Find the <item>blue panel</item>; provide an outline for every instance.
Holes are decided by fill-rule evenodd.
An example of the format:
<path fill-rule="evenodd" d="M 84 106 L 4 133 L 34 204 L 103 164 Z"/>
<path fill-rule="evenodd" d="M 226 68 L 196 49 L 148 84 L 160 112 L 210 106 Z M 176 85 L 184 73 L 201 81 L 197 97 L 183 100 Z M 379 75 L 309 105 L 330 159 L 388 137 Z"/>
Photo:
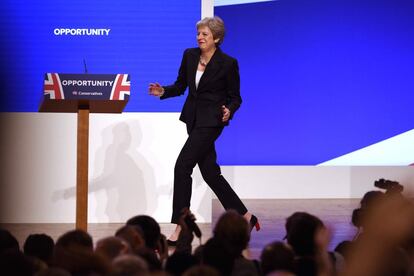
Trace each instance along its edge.
<path fill-rule="evenodd" d="M 196 46 L 195 33 L 195 23 L 200 19 L 201 9 L 201 1 L 188 0 L 176 1 L 156 0 L 84 1 L 77 0 L 71 1 L 24 1 L 3 1 L 0 5 L 0 43 L 1 72 L 2 79 L 0 87 L 2 95 L 1 111 L 24 112 L 37 112 L 41 97 L 44 72 L 71 73 L 84 73 L 84 58 L 90 73 L 131 73 L 132 88 L 130 102 L 125 111 L 181 111 L 183 97 L 166 101 L 161 101 L 147 95 L 148 82 L 157 81 L 167 84 L 174 82 L 184 48 Z M 54 28 L 104 28 L 111 29 L 108 36 L 59 36 L 54 34 Z"/>
<path fill-rule="evenodd" d="M 243 103 L 230 128 L 226 129 L 219 142 L 218 149 L 221 164 L 246 165 L 315 165 L 402 133 L 414 128 L 414 1 L 344 0 L 281 0 L 272 2 L 217 7 L 214 12 L 224 19 L 227 29 L 223 50 L 239 60 Z"/>
<path fill-rule="evenodd" d="M 220 164 L 229 165 L 314 165 L 375 143 L 414 128 L 413 112 L 414 93 L 413 69 L 414 59 L 414 1 L 405 0 L 334 0 L 281 0 L 272 2 L 239 5 L 216 8 L 216 13 L 225 20 L 227 31 L 223 50 L 239 59 L 243 103 L 230 127 L 225 129 L 218 145 Z M 168 85 L 175 80 L 183 49 L 195 46 L 195 23 L 200 17 L 200 0 L 169 1 L 69 1 L 9 1 L 0 3 L 0 67 L 1 111 L 24 112 L 37 111 L 41 97 L 44 72 L 83 73 L 85 58 L 90 73 L 131 73 L 131 98 L 126 111 L 137 112 L 181 111 L 183 97 L 161 101 L 147 95 L 147 84 L 155 80 Z M 54 28 L 110 28 L 110 36 L 54 36 Z"/>

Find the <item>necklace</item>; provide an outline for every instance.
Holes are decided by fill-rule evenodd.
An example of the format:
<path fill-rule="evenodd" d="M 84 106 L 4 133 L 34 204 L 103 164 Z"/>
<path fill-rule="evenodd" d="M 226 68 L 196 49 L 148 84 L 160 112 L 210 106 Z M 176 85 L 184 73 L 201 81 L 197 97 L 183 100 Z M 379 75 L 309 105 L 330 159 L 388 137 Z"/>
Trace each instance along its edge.
<path fill-rule="evenodd" d="M 207 64 L 207 62 L 203 61 L 200 56 L 199 62 L 201 66 L 205 67 Z"/>

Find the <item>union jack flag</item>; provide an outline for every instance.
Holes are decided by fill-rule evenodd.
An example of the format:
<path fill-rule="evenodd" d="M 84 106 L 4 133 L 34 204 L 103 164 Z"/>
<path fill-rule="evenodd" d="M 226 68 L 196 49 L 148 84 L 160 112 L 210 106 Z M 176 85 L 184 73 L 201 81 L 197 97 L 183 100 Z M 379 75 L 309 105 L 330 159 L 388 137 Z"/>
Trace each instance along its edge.
<path fill-rule="evenodd" d="M 128 74 L 117 74 L 116 78 L 115 79 L 115 83 L 112 88 L 110 99 L 111 100 L 124 100 L 125 96 L 126 95 L 130 96 L 130 82 L 128 79 Z"/>
<path fill-rule="evenodd" d="M 60 79 L 58 74 L 56 73 L 47 73 L 44 82 L 44 94 L 50 96 L 50 99 L 64 99 L 64 95 Z"/>

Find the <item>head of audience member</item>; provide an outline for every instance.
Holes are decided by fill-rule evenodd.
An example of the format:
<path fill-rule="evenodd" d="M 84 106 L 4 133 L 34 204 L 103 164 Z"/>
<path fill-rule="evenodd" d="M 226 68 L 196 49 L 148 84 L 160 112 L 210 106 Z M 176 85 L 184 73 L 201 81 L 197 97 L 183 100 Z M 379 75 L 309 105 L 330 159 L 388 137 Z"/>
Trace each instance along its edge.
<path fill-rule="evenodd" d="M 35 257 L 41 260 L 47 264 L 50 264 L 53 256 L 54 246 L 55 245 L 53 239 L 49 235 L 43 234 L 31 234 L 26 239 L 23 247 L 24 253 L 28 256 Z"/>
<path fill-rule="evenodd" d="M 143 236 L 145 241 L 145 245 L 149 248 L 154 250 L 157 249 L 159 243 L 161 238 L 161 233 L 159 224 L 155 221 L 155 219 L 149 216 L 145 215 L 139 215 L 131 218 L 127 221 L 127 225 L 135 225 L 139 226 L 142 230 L 143 232 Z"/>
<path fill-rule="evenodd" d="M 143 232 L 141 228 L 137 225 L 125 225 L 116 231 L 115 236 L 122 239 L 128 243 L 132 251 L 133 252 L 137 251 L 140 248 L 145 246 L 145 241 L 143 237 Z"/>
<path fill-rule="evenodd" d="M 141 257 L 134 255 L 127 254 L 116 257 L 113 261 L 111 266 L 113 266 L 111 276 L 143 276 L 150 275 L 147 263 Z"/>
<path fill-rule="evenodd" d="M 217 270 L 212 267 L 205 265 L 197 265 L 188 269 L 183 275 L 184 276 L 220 276 L 220 275 Z"/>
<path fill-rule="evenodd" d="M 110 270 L 110 263 L 103 257 L 93 252 L 93 241 L 91 236 L 86 232 L 82 230 L 74 230 L 67 232 L 60 237 L 59 237 L 55 246 L 53 262 L 54 266 L 62 268 L 73 274 L 87 275 L 88 274 L 107 274 Z"/>
<path fill-rule="evenodd" d="M 258 262 L 242 257 L 241 257 L 234 259 L 234 262 L 232 270 L 232 275 L 242 276 L 243 275 L 247 276 L 248 275 L 260 275 L 261 273 L 260 266 Z"/>
<path fill-rule="evenodd" d="M 68 249 L 75 248 L 81 248 L 85 250 L 93 251 L 93 240 L 91 236 L 86 232 L 82 230 L 76 229 L 77 230 L 72 230 L 65 233 L 57 239 L 56 246 L 60 248 L 64 248 Z"/>
<path fill-rule="evenodd" d="M 61 268 L 55 267 L 50 267 L 46 269 L 39 272 L 34 275 L 38 276 L 72 276 L 69 272 Z"/>
<path fill-rule="evenodd" d="M 240 256 L 243 250 L 247 248 L 250 238 L 250 231 L 248 223 L 245 218 L 235 211 L 233 210 L 229 210 L 224 213 L 219 219 L 213 231 L 214 237 L 223 244 L 232 255 L 235 258 Z"/>
<path fill-rule="evenodd" d="M 294 269 L 294 261 L 295 257 L 294 253 L 292 249 L 289 245 L 282 242 L 274 242 L 265 246 L 265 247 L 262 251 L 260 258 L 262 271 L 265 276 L 272 272 L 288 272 L 293 273 Z"/>
<path fill-rule="evenodd" d="M 277 271 L 275 272 L 271 272 L 266 275 L 267 276 L 299 276 L 291 272 L 285 271 Z"/>
<path fill-rule="evenodd" d="M 166 271 L 173 275 L 177 276 L 181 275 L 187 270 L 198 263 L 195 257 L 189 254 L 182 252 L 176 252 L 170 256 L 167 260 L 165 270 L 166 268 Z"/>
<path fill-rule="evenodd" d="M 31 276 L 36 272 L 36 268 L 33 263 L 31 259 L 22 252 L 18 250 L 7 250 L 0 254 L 0 275 L 6 275 Z"/>
<path fill-rule="evenodd" d="M 154 250 L 146 247 L 143 247 L 133 253 L 138 256 L 145 260 L 151 273 L 153 273 L 162 270 L 162 265 L 160 260 Z"/>
<path fill-rule="evenodd" d="M 320 228 L 324 226 L 323 222 L 317 217 L 308 213 L 304 212 L 296 212 L 288 217 L 285 225 L 287 242 L 292 246 L 293 250 L 297 256 L 313 256 L 316 252 L 316 245 L 314 239 L 317 232 Z"/>
<path fill-rule="evenodd" d="M 217 270 L 221 275 L 230 275 L 233 269 L 235 258 L 228 251 L 227 247 L 224 247 L 222 241 L 218 240 L 217 238 L 213 237 L 207 241 L 202 249 L 202 263 L 206 265 L 210 266 Z"/>
<path fill-rule="evenodd" d="M 198 246 L 194 249 L 193 254 L 193 255 L 196 259 L 197 263 L 201 264 L 202 262 L 203 257 L 203 253 L 204 245 L 202 244 Z"/>
<path fill-rule="evenodd" d="M 306 256 L 303 256 L 295 258 L 294 267 L 295 267 L 294 274 L 297 276 L 317 276 L 318 274 L 318 263 L 317 263 L 315 258 L 314 257 Z"/>
<path fill-rule="evenodd" d="M 0 254 L 4 252 L 13 251 L 19 251 L 20 249 L 19 244 L 17 240 L 9 231 L 4 229 L 0 229 Z"/>
<path fill-rule="evenodd" d="M 115 237 L 108 237 L 99 240 L 96 245 L 95 252 L 111 261 L 115 258 L 121 255 L 126 254 L 130 252 L 130 250 L 129 246 L 127 242 L 119 238 Z"/>

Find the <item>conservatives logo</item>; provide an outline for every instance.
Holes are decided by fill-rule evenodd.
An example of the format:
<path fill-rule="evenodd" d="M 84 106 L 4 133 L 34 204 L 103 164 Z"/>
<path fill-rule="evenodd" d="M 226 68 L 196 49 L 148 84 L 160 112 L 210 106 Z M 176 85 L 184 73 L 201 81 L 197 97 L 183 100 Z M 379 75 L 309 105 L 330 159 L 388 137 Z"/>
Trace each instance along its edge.
<path fill-rule="evenodd" d="M 55 28 L 53 31 L 54 35 L 59 36 L 109 36 L 111 29 L 99 28 L 93 28 L 95 29 L 87 28 Z"/>

